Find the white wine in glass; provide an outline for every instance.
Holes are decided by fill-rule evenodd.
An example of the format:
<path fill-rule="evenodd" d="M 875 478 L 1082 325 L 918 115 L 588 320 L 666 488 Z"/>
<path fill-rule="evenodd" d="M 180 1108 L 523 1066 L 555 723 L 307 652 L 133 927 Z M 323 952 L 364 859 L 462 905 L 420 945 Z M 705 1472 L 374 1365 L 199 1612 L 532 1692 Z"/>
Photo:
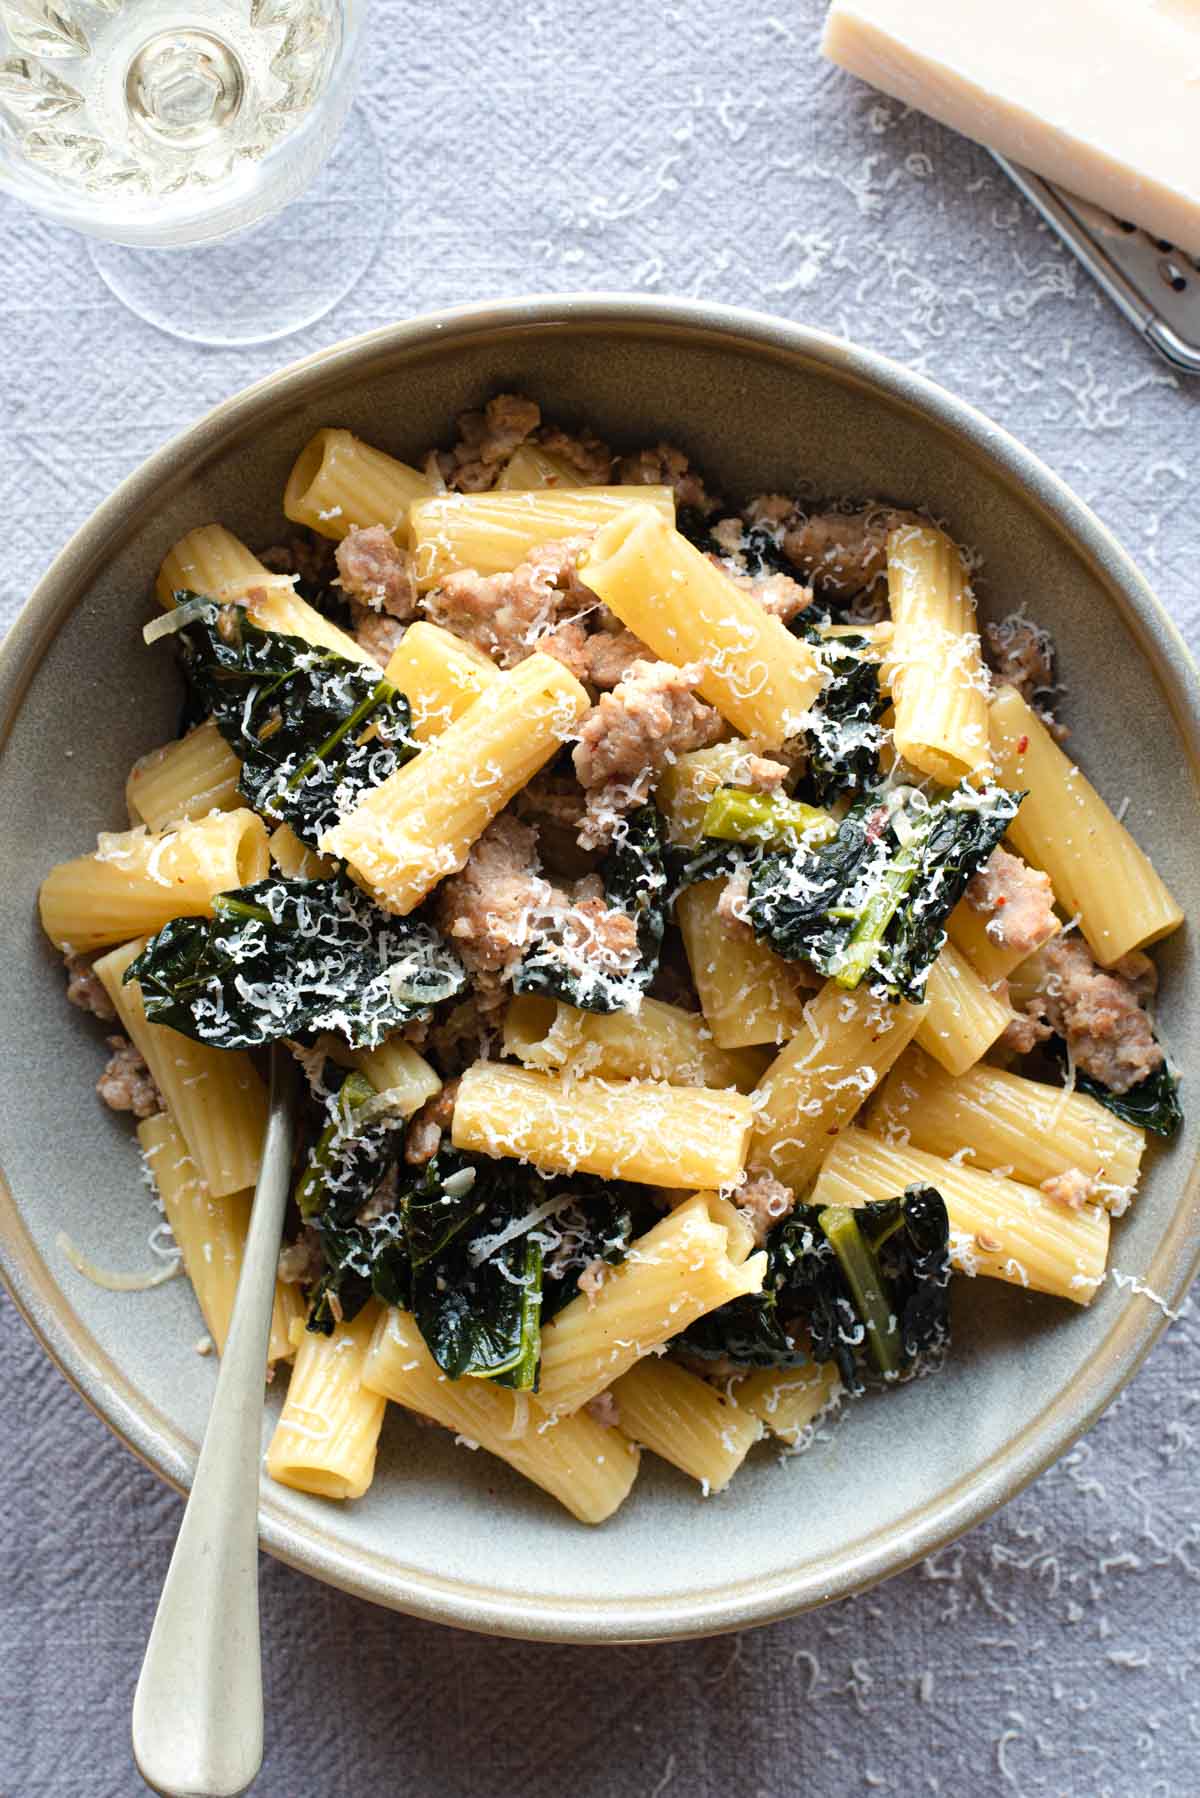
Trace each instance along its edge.
<path fill-rule="evenodd" d="M 366 0 L 0 0 L 0 189 L 90 236 L 96 267 L 113 291 L 139 315 L 176 335 L 211 343 L 247 343 L 282 336 L 320 317 L 355 284 L 372 256 L 382 229 L 384 184 L 377 147 L 364 118 L 350 110 L 364 32 Z"/>

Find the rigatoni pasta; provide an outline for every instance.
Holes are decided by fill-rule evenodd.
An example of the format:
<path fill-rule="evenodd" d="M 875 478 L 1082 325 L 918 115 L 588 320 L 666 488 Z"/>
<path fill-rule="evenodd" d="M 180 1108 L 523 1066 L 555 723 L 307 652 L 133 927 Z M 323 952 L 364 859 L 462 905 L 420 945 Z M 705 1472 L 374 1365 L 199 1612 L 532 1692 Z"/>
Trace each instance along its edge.
<path fill-rule="evenodd" d="M 991 708 L 991 742 L 998 770 L 1004 782 L 1027 792 L 1009 833 L 1020 854 L 1050 875 L 1056 897 L 1067 917 L 1078 918 L 1080 927 L 1099 963 L 1109 967 L 1131 951 L 1159 941 L 1179 927 L 1184 914 L 1139 846 L 1086 778 L 1056 744 L 1044 724 L 1014 689 L 1006 686 L 996 695 Z"/>
<path fill-rule="evenodd" d="M 733 584 L 657 511 L 643 504 L 626 511 L 601 528 L 581 568 L 583 580 L 614 613 L 664 661 L 702 666 L 699 690 L 738 731 L 774 747 L 802 731 L 809 706 L 820 688 L 821 675 L 809 651 L 757 602 Z"/>
<path fill-rule="evenodd" d="M 126 832 L 102 833 L 95 854 L 57 865 L 44 880 L 38 897 L 43 929 L 56 946 L 83 953 L 153 931 L 180 915 L 210 915 L 217 895 L 250 884 L 266 875 L 269 862 L 267 833 L 261 819 L 243 806 L 155 833 L 140 827 Z"/>
<path fill-rule="evenodd" d="M 554 1415 L 578 1411 L 635 1364 L 706 1313 L 738 1297 L 760 1291 L 766 1268 L 766 1256 L 752 1253 L 753 1237 L 737 1209 L 712 1193 L 701 1192 L 684 1201 L 631 1246 L 625 1260 L 611 1271 L 595 1293 L 578 1296 L 544 1328 L 541 1375 L 536 1393 L 537 1405 Z"/>
<path fill-rule="evenodd" d="M 925 526 L 903 525 L 889 533 L 887 545 L 888 594 L 894 630 L 888 656 L 894 713 L 895 752 L 921 772 L 949 785 L 983 767 L 989 759 L 988 711 L 985 680 L 974 605 L 961 553 L 944 533 Z"/>
<path fill-rule="evenodd" d="M 651 998 L 644 998 L 636 1014 L 587 1012 L 564 1002 L 523 993 L 511 1002 L 505 1015 L 503 1048 L 524 1065 L 549 1071 L 568 1070 L 574 1075 L 595 1074 L 614 1079 L 647 1079 L 688 1086 L 733 1087 L 748 1093 L 762 1074 L 767 1056 L 760 1050 L 724 1050 L 717 1045 L 702 1016 Z"/>
<path fill-rule="evenodd" d="M 794 969 L 751 934 L 731 928 L 720 909 L 724 882 L 703 880 L 678 895 L 675 915 L 682 935 L 692 977 L 706 1022 L 715 1042 L 725 1051 L 786 1041 L 801 1028 L 807 996 Z"/>
<path fill-rule="evenodd" d="M 558 661 L 536 653 L 510 673 L 486 687 L 474 704 L 412 760 L 390 777 L 320 841 L 323 852 L 345 859 L 354 873 L 387 909 L 405 915 L 421 902 L 437 883 L 463 866 L 471 846 L 499 811 L 549 760 L 587 708 L 586 691 Z"/>
<path fill-rule="evenodd" d="M 419 471 L 367 444 L 345 429 L 325 429 L 318 432 L 302 450 L 293 467 L 284 492 L 283 511 L 292 522 L 308 526 L 323 537 L 336 540 L 344 539 L 353 529 L 382 525 L 388 530 L 406 533 L 409 507 L 432 492 L 430 483 Z"/>
<path fill-rule="evenodd" d="M 582 1411 L 551 1423 L 527 1396 L 481 1380 L 451 1381 L 434 1361 L 411 1315 L 393 1308 L 379 1322 L 363 1376 L 371 1388 L 386 1398 L 453 1431 L 462 1442 L 496 1456 L 561 1502 L 581 1523 L 598 1524 L 610 1517 L 627 1497 L 638 1470 L 638 1452 L 619 1430 L 604 1426 Z"/>
<path fill-rule="evenodd" d="M 698 1481 L 706 1494 L 724 1491 L 763 1431 L 758 1416 L 696 1375 L 668 1360 L 649 1355 L 638 1362 L 611 1387 L 622 1433 Z"/>
<path fill-rule="evenodd" d="M 423 743 L 440 734 L 466 712 L 485 689 L 499 679 L 499 672 L 490 658 L 439 626 L 423 620 L 411 625 L 387 663 L 386 678 L 408 698 L 411 710 L 411 726 L 414 737 Z"/>
<path fill-rule="evenodd" d="M 371 1303 L 351 1321 L 337 1323 L 328 1336 L 302 1331 L 287 1395 L 268 1449 L 265 1469 L 280 1484 L 333 1499 L 352 1500 L 363 1496 L 372 1482 L 386 1400 L 365 1381 L 366 1364 L 379 1308 Z"/>
<path fill-rule="evenodd" d="M 241 765 L 211 719 L 195 727 L 186 736 L 147 753 L 134 764 L 126 783 L 126 801 L 132 820 L 146 825 L 151 832 L 159 832 L 173 824 L 205 817 L 212 810 L 236 810 L 243 804 L 238 785 Z"/>
<path fill-rule="evenodd" d="M 477 1062 L 462 1075 L 454 1108 L 453 1139 L 456 1147 L 485 1155 L 515 1157 L 547 1170 L 590 1173 L 637 1183 L 680 1189 L 705 1185 L 720 1186 L 735 1180 L 742 1169 L 753 1116 L 751 1100 L 735 1092 L 646 1081 L 564 1077 L 488 1062 Z"/>
<path fill-rule="evenodd" d="M 589 533 L 630 508 L 648 507 L 671 524 L 674 520 L 674 500 L 670 487 L 592 487 L 565 489 L 545 487 L 537 490 L 444 494 L 413 505 L 408 516 L 418 584 L 424 592 L 435 587 L 450 573 L 467 568 L 484 576 L 513 570 L 540 544 Z"/>
<path fill-rule="evenodd" d="M 977 1062 L 1001 1037 L 1012 1020 L 1012 1009 L 1000 992 L 985 984 L 954 942 L 946 942 L 932 966 L 926 984 L 924 1013 L 916 1031 L 916 1041 L 952 1073 L 961 1074 Z"/>

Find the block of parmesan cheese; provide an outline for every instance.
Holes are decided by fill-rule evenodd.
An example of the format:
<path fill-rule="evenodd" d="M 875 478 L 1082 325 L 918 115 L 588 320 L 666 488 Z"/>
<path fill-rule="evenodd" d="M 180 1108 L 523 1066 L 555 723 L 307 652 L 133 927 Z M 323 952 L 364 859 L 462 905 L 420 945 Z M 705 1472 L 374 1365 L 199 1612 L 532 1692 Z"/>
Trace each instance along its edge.
<path fill-rule="evenodd" d="M 1085 198 L 1190 252 L 1200 250 L 1200 0 L 834 0 L 821 44 L 825 55 L 851 72 Z"/>

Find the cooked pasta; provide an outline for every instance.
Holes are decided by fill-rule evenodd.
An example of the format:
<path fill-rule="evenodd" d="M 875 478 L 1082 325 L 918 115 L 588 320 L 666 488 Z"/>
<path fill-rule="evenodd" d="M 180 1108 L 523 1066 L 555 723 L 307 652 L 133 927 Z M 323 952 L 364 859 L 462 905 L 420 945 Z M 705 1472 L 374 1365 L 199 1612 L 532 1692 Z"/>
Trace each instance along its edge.
<path fill-rule="evenodd" d="M 222 893 L 251 884 L 265 875 L 269 865 L 268 837 L 261 818 L 242 807 L 234 811 L 218 813 L 159 832 L 148 832 L 144 826 L 129 831 L 101 834 L 96 853 L 57 865 L 43 881 L 38 897 L 43 929 L 56 946 L 81 953 L 127 940 L 136 935 L 155 931 L 179 915 L 212 914 L 214 899 Z"/>
<path fill-rule="evenodd" d="M 890 532 L 887 545 L 888 595 L 895 633 L 888 654 L 893 705 L 895 749 L 912 767 L 949 785 L 983 767 L 989 759 L 988 711 L 980 642 L 975 625 L 975 609 L 960 551 L 942 532 L 927 527 L 906 525 Z"/>
<path fill-rule="evenodd" d="M 569 1004 L 527 994 L 516 997 L 507 1007 L 502 1047 L 526 1066 L 550 1071 L 567 1070 L 573 1075 L 596 1074 L 612 1079 L 646 1079 L 687 1086 L 732 1087 L 748 1093 L 764 1070 L 765 1052 L 757 1050 L 724 1050 L 717 1046 L 702 1016 L 646 997 L 636 1014 L 587 1012 Z"/>
<path fill-rule="evenodd" d="M 579 1521 L 596 1525 L 610 1517 L 627 1497 L 638 1470 L 638 1451 L 619 1430 L 601 1425 L 582 1412 L 551 1423 L 526 1395 L 478 1379 L 450 1380 L 433 1359 L 411 1314 L 395 1308 L 385 1314 L 376 1330 L 364 1374 L 367 1384 L 382 1396 L 453 1431 L 463 1445 L 485 1449 L 561 1502 Z"/>
<path fill-rule="evenodd" d="M 743 1166 L 753 1115 L 751 1100 L 735 1092 L 646 1081 L 559 1077 L 535 1070 L 479 1061 L 462 1075 L 455 1103 L 453 1130 L 454 1146 L 486 1155 L 515 1157 L 547 1170 L 591 1173 L 627 1181 L 681 1189 L 706 1184 L 718 1187 L 736 1179 Z"/>
<path fill-rule="evenodd" d="M 1136 1189 L 1145 1143 L 1145 1132 L 1115 1115 L 1086 1094 L 1049 1086 L 1003 1069 L 979 1065 L 955 1078 L 914 1047 L 901 1058 L 869 1108 L 866 1128 L 889 1142 L 917 1148 L 989 1170 L 1000 1170 L 1027 1184 L 1040 1187 L 1076 1170 L 1087 1180 L 1088 1197 L 1114 1211 L 1123 1210 Z"/>
<path fill-rule="evenodd" d="M 1055 743 L 1045 725 L 1012 687 L 1002 688 L 991 705 L 992 747 L 1001 779 L 1027 792 L 1009 833 L 1020 854 L 1050 875 L 1057 900 L 1068 917 L 1077 919 L 1098 962 L 1109 967 L 1131 951 L 1155 943 L 1179 927 L 1184 915 L 1141 848 L 1076 766 Z"/>
<path fill-rule="evenodd" d="M 763 1075 L 752 1096 L 756 1120 L 748 1157 L 751 1169 L 765 1171 L 797 1192 L 803 1191 L 817 1172 L 831 1140 L 847 1125 L 881 1077 L 906 1047 L 921 1023 L 921 1008 L 912 1005 L 890 1006 L 867 991 L 846 992 L 830 980 L 808 1004 L 802 1026 Z"/>
<path fill-rule="evenodd" d="M 631 1492 L 643 1449 L 720 1494 L 751 1455 L 806 1450 L 830 1411 L 872 1388 L 920 1428 L 918 1381 L 950 1351 L 952 1273 L 984 1276 L 1087 1306 L 1105 1283 L 1109 1233 L 1137 1190 L 1148 1135 L 1178 1127 L 1179 1087 L 1150 1004 L 1157 973 L 1141 950 L 1182 921 L 1149 861 L 1012 685 L 1046 699 L 1054 679 L 1049 640 L 1020 614 L 984 629 L 997 695 L 991 702 L 965 552 L 913 511 L 817 509 L 775 491 L 719 508 L 685 453 L 662 441 L 626 454 L 554 426 L 527 396 L 499 393 L 462 419 L 456 443 L 386 454 L 342 427 L 318 430 L 300 450 L 284 492 L 287 540 L 260 555 L 219 523 L 191 529 L 162 561 L 146 640 L 179 657 L 187 733 L 138 757 L 126 786 L 130 824 L 45 876 L 41 923 L 65 959 L 68 997 L 112 1031 L 97 1093 L 137 1119 L 137 1137 L 215 1347 L 228 1335 L 267 1119 L 266 1054 L 283 1042 L 304 1071 L 287 1239 L 280 1254 L 269 1358 L 295 1364 L 266 1465 L 276 1482 L 337 1500 L 367 1493 L 388 1400 L 499 1459 L 589 1525 L 609 1519 Z"/>
<path fill-rule="evenodd" d="M 550 488 L 494 493 L 448 493 L 414 504 L 408 513 L 418 583 L 424 591 L 435 587 L 448 574 L 467 568 L 484 576 L 513 570 L 540 544 L 588 533 L 631 508 L 649 507 L 669 524 L 674 522 L 674 500 L 670 487 L 594 487 L 566 489 Z"/>
<path fill-rule="evenodd" d="M 218 1354 L 223 1353 L 231 1322 L 254 1194 L 248 1191 L 214 1196 L 204 1184 L 179 1129 L 166 1113 L 159 1113 L 138 1124 L 137 1138 L 205 1323 Z M 301 1287 L 277 1279 L 268 1346 L 268 1367 L 294 1358 L 295 1348 L 291 1335 L 293 1325 L 302 1328 L 305 1311 Z"/>
<path fill-rule="evenodd" d="M 639 1361 L 611 1387 L 622 1433 L 701 1483 L 706 1494 L 723 1492 L 763 1431 L 755 1412 L 743 1408 L 737 1398 L 727 1397 L 701 1378 L 671 1361 L 650 1356 Z"/>
<path fill-rule="evenodd" d="M 585 584 L 660 658 L 680 665 L 697 664 L 703 669 L 698 689 L 738 731 L 774 747 L 800 732 L 822 680 L 809 650 L 755 600 L 737 587 L 675 529 L 669 518 L 645 505 L 626 510 L 601 528 L 580 570 Z"/>
<path fill-rule="evenodd" d="M 365 1381 L 367 1357 L 380 1307 L 371 1303 L 351 1321 L 337 1323 L 328 1336 L 302 1330 L 286 1399 L 267 1450 L 266 1473 L 278 1483 L 328 1498 L 343 1500 L 361 1498 L 371 1485 L 386 1399 Z"/>
<path fill-rule="evenodd" d="M 132 821 L 146 825 L 151 832 L 159 832 L 176 823 L 203 818 L 212 810 L 236 810 L 243 804 L 238 787 L 241 765 L 212 720 L 206 720 L 180 739 L 148 752 L 135 763 L 126 782 L 126 800 Z"/>
<path fill-rule="evenodd" d="M 949 1214 L 951 1259 L 959 1271 L 986 1276 L 1088 1305 L 1104 1279 L 1109 1232 L 1109 1213 L 1094 1204 L 1072 1209 L 1028 1185 L 910 1147 L 899 1148 L 853 1126 L 844 1132 L 825 1159 L 813 1193 L 813 1204 L 854 1206 L 889 1196 L 914 1181 L 931 1183 L 941 1193 Z"/>
<path fill-rule="evenodd" d="M 536 1395 L 538 1405 L 552 1414 L 575 1412 L 618 1379 L 621 1374 L 706 1313 L 739 1296 L 760 1291 L 766 1267 L 765 1254 L 751 1254 L 752 1236 L 736 1208 L 712 1193 L 699 1193 L 683 1202 L 631 1246 L 622 1264 L 608 1272 L 596 1292 L 579 1295 L 544 1328 L 541 1375 Z"/>
<path fill-rule="evenodd" d="M 381 525 L 390 531 L 407 531 L 408 508 L 431 493 L 430 482 L 415 469 L 371 446 L 344 429 L 325 429 L 318 432 L 302 450 L 293 467 L 284 492 L 283 509 L 290 521 L 310 527 L 322 537 L 341 540 L 353 529 Z"/>
<path fill-rule="evenodd" d="M 587 708 L 587 693 L 559 662 L 534 654 L 512 672 L 487 686 L 472 706 L 320 840 L 323 852 L 343 858 L 384 907 L 403 915 L 415 908 L 438 882 L 463 867 L 471 847 L 490 822 L 552 756 Z"/>

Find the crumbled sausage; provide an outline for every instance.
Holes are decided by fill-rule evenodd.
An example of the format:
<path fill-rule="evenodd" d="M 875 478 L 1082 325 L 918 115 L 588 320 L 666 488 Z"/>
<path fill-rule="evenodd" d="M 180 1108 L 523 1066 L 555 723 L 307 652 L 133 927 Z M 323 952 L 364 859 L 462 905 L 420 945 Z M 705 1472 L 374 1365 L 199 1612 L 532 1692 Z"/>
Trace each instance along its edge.
<path fill-rule="evenodd" d="M 743 935 L 753 934 L 748 912 L 749 884 L 749 870 L 743 864 L 725 881 L 718 899 L 717 914 L 730 932 Z"/>
<path fill-rule="evenodd" d="M 112 1053 L 96 1086 L 97 1093 L 112 1110 L 130 1112 L 139 1119 L 149 1118 L 164 1110 L 164 1101 L 140 1053 L 124 1035 L 114 1035 L 106 1040 Z"/>
<path fill-rule="evenodd" d="M 410 554 L 397 545 L 389 531 L 381 524 L 364 529 L 352 529 L 336 548 L 336 562 L 341 585 L 346 594 L 377 612 L 382 612 L 402 621 L 410 620 L 415 613 L 417 594 Z"/>
<path fill-rule="evenodd" d="M 587 1299 L 589 1308 L 593 1305 L 611 1269 L 608 1263 L 602 1258 L 596 1258 L 588 1263 L 581 1272 L 577 1282 L 579 1290 Z"/>
<path fill-rule="evenodd" d="M 585 670 L 581 678 L 598 690 L 607 691 L 619 685 L 637 660 L 653 660 L 652 653 L 635 633 L 623 628 L 615 632 L 600 629 L 588 637 L 585 650 Z"/>
<path fill-rule="evenodd" d="M 577 897 L 564 911 L 553 934 L 561 946 L 562 958 L 569 962 L 584 962 L 609 974 L 618 975 L 628 972 L 636 963 L 638 952 L 637 926 L 634 917 L 624 911 L 608 907 L 601 896 Z"/>
<path fill-rule="evenodd" d="M 709 494 L 702 479 L 683 452 L 673 446 L 661 443 L 622 459 L 618 468 L 619 484 L 668 486 L 673 489 L 677 507 L 707 516 L 717 508 L 718 500 Z"/>
<path fill-rule="evenodd" d="M 352 633 L 356 641 L 381 668 L 386 668 L 392 654 L 403 638 L 407 627 L 401 620 L 387 614 L 377 612 L 356 598 L 350 600 Z"/>
<path fill-rule="evenodd" d="M 773 1227 L 791 1212 L 795 1204 L 795 1196 L 792 1190 L 769 1174 L 759 1174 L 747 1180 L 734 1194 L 735 1203 L 747 1216 L 753 1228 L 756 1243 L 761 1246 Z"/>
<path fill-rule="evenodd" d="M 1064 1037 L 1076 1067 L 1115 1093 L 1127 1092 L 1161 1067 L 1164 1057 L 1141 1001 L 1153 990 L 1152 965 L 1145 956 L 1128 957 L 1109 971 L 1097 965 L 1085 941 L 1075 936 L 1058 936 L 1037 953 L 1039 992 L 1026 1008 L 1032 1019 Z"/>
<path fill-rule="evenodd" d="M 476 842 L 463 869 L 443 882 L 438 890 L 436 903 L 439 926 L 470 971 L 508 972 L 533 940 L 539 918 L 563 899 L 540 874 L 534 829 L 503 813 Z"/>
<path fill-rule="evenodd" d="M 985 865 L 969 882 L 965 895 L 968 906 L 976 912 L 990 914 L 985 928 L 989 938 L 1001 947 L 1026 956 L 1039 948 L 1055 935 L 1057 926 L 1053 908 L 1054 896 L 1050 879 L 1044 872 L 1031 868 L 1019 857 L 997 846 Z"/>
<path fill-rule="evenodd" d="M 1090 1200 L 1098 1189 L 1095 1181 L 1078 1168 L 1070 1168 L 1041 1182 L 1040 1189 L 1048 1198 L 1074 1209 L 1079 1209 Z"/>
<path fill-rule="evenodd" d="M 733 784 L 763 794 L 775 794 L 788 777 L 788 765 L 750 752 L 740 761 L 735 770 Z"/>
<path fill-rule="evenodd" d="M 484 491 L 492 487 L 500 470 L 516 449 L 530 437 L 540 424 L 540 410 L 536 403 L 523 395 L 499 394 L 490 399 L 482 412 L 466 412 L 457 419 L 460 438 L 451 451 L 439 454 L 438 463 L 449 486 L 463 492 Z"/>
<path fill-rule="evenodd" d="M 583 719 L 573 758 L 578 779 L 588 792 L 588 809 L 579 841 L 587 848 L 609 840 L 620 814 L 641 803 L 663 769 L 682 754 L 715 742 L 723 727 L 719 713 L 693 695 L 704 671 L 696 665 L 681 669 L 667 662 L 637 661 L 614 691 L 602 695 L 599 702 Z"/>
<path fill-rule="evenodd" d="M 259 560 L 274 573 L 297 576 L 302 586 L 312 589 L 323 587 L 329 583 L 334 573 L 334 544 L 328 539 L 309 532 L 297 532 L 289 535 L 282 543 L 274 545 L 260 553 Z"/>
<path fill-rule="evenodd" d="M 533 550 L 527 560 L 512 571 L 485 577 L 472 570 L 456 571 L 422 601 L 429 619 L 486 651 L 502 668 L 511 668 L 536 650 L 549 648 L 545 640 L 559 625 L 586 607 L 596 607 L 595 595 L 578 580 L 577 561 L 588 539 L 580 536 L 544 543 Z"/>
<path fill-rule="evenodd" d="M 813 602 L 813 589 L 782 573 L 777 573 L 763 577 L 749 577 L 748 584 L 749 590 L 768 613 L 787 625 Z"/>
<path fill-rule="evenodd" d="M 69 952 L 64 959 L 68 979 L 67 998 L 70 1003 L 106 1022 L 115 1021 L 117 1014 L 101 981 L 95 973 L 91 960 Z"/>
<path fill-rule="evenodd" d="M 1025 1055 L 1030 1053 L 1053 1034 L 1052 1028 L 1033 1012 L 1027 1010 L 1014 1013 L 1000 1039 L 1000 1046 L 1018 1055 Z"/>
<path fill-rule="evenodd" d="M 618 1428 L 620 1422 L 620 1411 L 612 1391 L 606 1390 L 597 1395 L 587 1402 L 584 1407 L 590 1417 L 601 1426 Z"/>
<path fill-rule="evenodd" d="M 319 1277 L 324 1265 L 321 1234 L 311 1225 L 306 1225 L 297 1239 L 281 1249 L 277 1267 L 277 1278 L 285 1284 L 309 1285 Z"/>
<path fill-rule="evenodd" d="M 448 1082 L 412 1116 L 408 1123 L 405 1135 L 404 1159 L 410 1166 L 424 1166 L 438 1153 L 443 1133 L 451 1127 L 459 1081 L 455 1079 Z"/>
<path fill-rule="evenodd" d="M 763 495 L 753 502 L 747 513 L 750 523 L 763 525 L 775 534 L 786 557 L 800 569 L 806 578 L 832 597 L 848 599 L 871 588 L 886 572 L 887 539 L 890 531 L 903 524 L 920 522 L 913 514 L 877 504 L 855 512 L 822 512 L 807 514 L 780 495 Z"/>
<path fill-rule="evenodd" d="M 611 449 L 587 428 L 577 435 L 571 435 L 556 426 L 546 426 L 537 432 L 537 442 L 544 451 L 568 462 L 578 474 L 581 485 L 603 485 L 609 482 L 612 470 L 613 456 Z"/>

